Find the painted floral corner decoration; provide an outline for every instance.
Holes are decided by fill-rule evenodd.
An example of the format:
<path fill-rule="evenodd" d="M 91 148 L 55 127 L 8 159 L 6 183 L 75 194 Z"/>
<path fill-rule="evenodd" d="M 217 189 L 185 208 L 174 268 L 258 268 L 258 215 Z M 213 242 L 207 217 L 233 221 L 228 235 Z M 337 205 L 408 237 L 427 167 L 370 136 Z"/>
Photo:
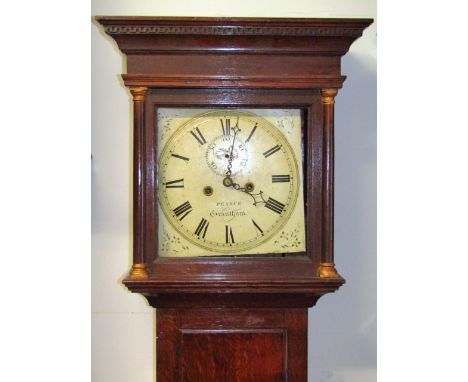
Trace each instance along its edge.
<path fill-rule="evenodd" d="M 281 118 L 277 119 L 276 123 L 279 128 L 287 135 L 291 135 L 292 131 L 294 128 L 294 123 L 293 116 L 291 112 L 286 112 Z"/>
<path fill-rule="evenodd" d="M 171 130 L 171 123 L 173 119 L 165 115 L 164 115 L 158 111 L 158 116 L 160 136 L 160 142 L 164 141 L 165 136 L 169 134 Z"/>
<path fill-rule="evenodd" d="M 296 248 L 300 246 L 301 245 L 301 241 L 298 236 L 299 232 L 299 228 L 297 228 L 289 232 L 283 231 L 282 231 L 274 243 L 278 245 L 282 248 Z"/>
<path fill-rule="evenodd" d="M 190 249 L 188 246 L 183 244 L 178 236 L 172 235 L 163 230 L 162 237 L 161 250 L 164 255 L 166 255 L 170 253 L 174 254 L 182 254 Z"/>
<path fill-rule="evenodd" d="M 196 115 L 200 111 L 197 109 L 175 109 L 171 108 L 167 109 L 163 108 L 157 110 L 157 115 L 159 134 L 159 144 L 165 144 L 165 142 L 171 135 L 173 130 L 178 128 L 185 122 Z"/>

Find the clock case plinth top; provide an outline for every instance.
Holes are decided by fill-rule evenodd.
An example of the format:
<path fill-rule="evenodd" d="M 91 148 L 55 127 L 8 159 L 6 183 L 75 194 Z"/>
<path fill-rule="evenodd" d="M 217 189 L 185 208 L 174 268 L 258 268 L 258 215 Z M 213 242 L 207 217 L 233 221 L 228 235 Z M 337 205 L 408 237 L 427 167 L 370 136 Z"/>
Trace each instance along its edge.
<path fill-rule="evenodd" d="M 337 290 L 345 281 L 335 270 L 333 262 L 333 164 L 333 101 L 337 89 L 341 88 L 346 77 L 341 74 L 341 58 L 353 43 L 374 20 L 370 19 L 332 19 L 156 17 L 98 16 L 97 20 L 127 58 L 127 73 L 122 75 L 125 85 L 130 88 L 134 101 L 134 122 L 136 135 L 134 142 L 139 145 L 134 162 L 134 174 L 142 174 L 143 178 L 134 180 L 134 249 L 134 264 L 130 275 L 123 282 L 131 291 L 143 294 L 153 307 L 172 308 L 227 307 L 309 307 L 314 305 L 320 296 Z M 310 179 L 307 184 L 307 193 L 311 193 L 315 181 L 313 200 L 319 208 L 307 207 L 310 219 L 314 219 L 318 228 L 309 238 L 307 256 L 206 258 L 161 258 L 154 254 L 157 246 L 153 237 L 158 228 L 151 221 L 157 215 L 154 188 L 154 150 L 148 149 L 156 140 L 153 129 L 147 127 L 154 121 L 152 108 L 158 105 L 168 107 L 283 107 L 304 108 L 307 112 L 309 135 L 315 134 L 314 142 L 307 142 L 306 153 L 316 167 L 306 170 Z M 315 249 L 309 249 L 309 243 L 318 242 Z"/>

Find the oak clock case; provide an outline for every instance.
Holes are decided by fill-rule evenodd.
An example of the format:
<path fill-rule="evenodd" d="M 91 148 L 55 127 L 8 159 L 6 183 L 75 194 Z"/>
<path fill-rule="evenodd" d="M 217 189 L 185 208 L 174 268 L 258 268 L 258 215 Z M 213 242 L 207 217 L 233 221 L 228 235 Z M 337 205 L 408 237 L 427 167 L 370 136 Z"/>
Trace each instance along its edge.
<path fill-rule="evenodd" d="M 142 294 L 156 311 L 156 374 L 158 382 L 258 382 L 307 382 L 307 356 L 308 308 L 313 307 L 321 296 L 334 292 L 346 282 L 336 270 L 333 245 L 334 193 L 334 101 L 346 77 L 341 74 L 341 58 L 373 19 L 208 18 L 160 17 L 96 17 L 126 57 L 127 71 L 122 78 L 133 99 L 133 264 L 123 283 L 130 291 Z"/>
<path fill-rule="evenodd" d="M 222 256 L 300 253 L 305 253 L 305 234 L 302 155 L 302 111 L 297 109 L 195 109 L 161 108 L 156 111 L 159 128 L 158 145 L 161 151 L 158 156 L 159 254 L 163 257 L 206 256 Z"/>

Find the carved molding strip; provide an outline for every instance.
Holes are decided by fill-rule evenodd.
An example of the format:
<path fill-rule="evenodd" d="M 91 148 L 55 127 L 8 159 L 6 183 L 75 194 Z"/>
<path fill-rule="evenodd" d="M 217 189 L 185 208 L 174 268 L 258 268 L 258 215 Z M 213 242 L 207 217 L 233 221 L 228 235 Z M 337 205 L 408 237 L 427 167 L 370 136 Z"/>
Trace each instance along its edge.
<path fill-rule="evenodd" d="M 168 34 L 177 35 L 223 35 L 227 36 L 234 35 L 260 35 L 283 36 L 303 36 L 307 37 L 320 36 L 335 36 L 358 37 L 362 35 L 362 28 L 324 27 L 260 27 L 230 26 L 226 27 L 218 26 L 171 26 L 149 25 L 107 25 L 105 28 L 107 33 L 112 35 L 125 34 L 160 34 L 164 35 Z"/>

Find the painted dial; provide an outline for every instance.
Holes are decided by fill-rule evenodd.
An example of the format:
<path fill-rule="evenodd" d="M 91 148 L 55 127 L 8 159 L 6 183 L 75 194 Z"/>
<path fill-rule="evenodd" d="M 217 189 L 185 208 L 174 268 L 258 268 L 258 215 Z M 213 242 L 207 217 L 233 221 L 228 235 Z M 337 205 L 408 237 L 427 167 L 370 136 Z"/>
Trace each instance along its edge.
<path fill-rule="evenodd" d="M 190 242 L 209 251 L 230 254 L 252 248 L 270 239 L 286 222 L 294 209 L 299 189 L 299 170 L 292 148 L 279 130 L 268 121 L 252 113 L 229 110 L 217 110 L 204 113 L 191 119 L 176 130 L 167 142 L 161 153 L 158 168 L 158 193 L 160 206 L 171 225 Z"/>

